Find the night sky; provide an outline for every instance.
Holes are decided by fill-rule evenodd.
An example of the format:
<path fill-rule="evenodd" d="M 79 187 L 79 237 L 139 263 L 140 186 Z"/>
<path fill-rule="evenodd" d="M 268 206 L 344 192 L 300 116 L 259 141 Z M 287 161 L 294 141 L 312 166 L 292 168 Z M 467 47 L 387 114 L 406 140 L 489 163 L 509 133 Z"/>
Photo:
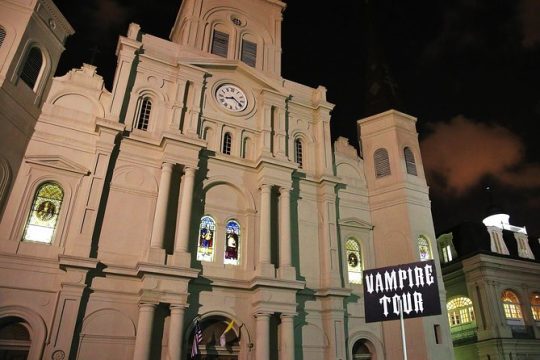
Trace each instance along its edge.
<path fill-rule="evenodd" d="M 385 0 L 369 1 L 328 1 L 323 7 L 318 2 L 289 1 L 284 16 L 282 31 L 282 74 L 284 78 L 314 87 L 326 86 L 328 100 L 336 105 L 332 115 L 332 137 L 345 136 L 358 148 L 356 120 L 391 107 L 419 118 L 417 125 L 430 192 L 436 232 L 440 233 L 462 221 L 481 221 L 491 200 L 510 217 L 510 224 L 527 227 L 529 236 L 540 237 L 540 144 L 537 124 L 540 120 L 540 0 L 436 0 L 414 1 Z M 53 0 L 76 30 L 76 34 L 69 38 L 56 75 L 61 75 L 85 62 L 94 62 L 110 90 L 116 63 L 114 52 L 119 35 L 124 35 L 130 22 L 140 23 L 143 32 L 168 39 L 181 0 L 162 0 L 154 2 L 139 0 Z"/>

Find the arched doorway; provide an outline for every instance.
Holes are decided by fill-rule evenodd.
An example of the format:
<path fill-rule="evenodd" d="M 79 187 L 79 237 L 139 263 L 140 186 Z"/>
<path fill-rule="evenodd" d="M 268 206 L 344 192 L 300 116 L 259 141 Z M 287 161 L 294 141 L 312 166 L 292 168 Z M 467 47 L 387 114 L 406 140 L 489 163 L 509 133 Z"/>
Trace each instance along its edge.
<path fill-rule="evenodd" d="M 375 359 L 370 349 L 369 342 L 369 341 L 365 339 L 361 339 L 357 341 L 356 341 L 353 347 L 352 356 L 353 360 L 371 360 Z"/>
<path fill-rule="evenodd" d="M 13 316 L 0 318 L 0 359 L 9 360 L 27 360 L 30 351 L 31 341 L 28 324 L 21 318 Z"/>
<path fill-rule="evenodd" d="M 240 333 L 235 323 L 230 330 L 225 332 L 232 320 L 222 316 L 214 315 L 201 319 L 199 323 L 202 333 L 202 340 L 198 347 L 199 357 L 196 359 L 203 360 L 238 360 L 240 352 Z M 191 352 L 193 344 L 193 330 L 192 330 L 188 341 L 189 346 L 186 352 L 186 359 L 191 360 Z"/>

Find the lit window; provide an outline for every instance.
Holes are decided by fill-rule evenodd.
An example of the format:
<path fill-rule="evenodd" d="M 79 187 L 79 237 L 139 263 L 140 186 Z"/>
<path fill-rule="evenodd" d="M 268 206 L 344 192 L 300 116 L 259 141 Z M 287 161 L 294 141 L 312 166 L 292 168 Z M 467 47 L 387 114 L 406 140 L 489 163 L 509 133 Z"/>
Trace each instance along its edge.
<path fill-rule="evenodd" d="M 6 36 L 6 32 L 4 28 L 1 25 L 0 27 L 0 48 L 1 48 L 3 43 Z"/>
<path fill-rule="evenodd" d="M 136 128 L 140 130 L 146 131 L 148 128 L 151 110 L 152 110 L 152 101 L 148 96 L 143 98 L 139 99 L 139 104 L 137 114 Z"/>
<path fill-rule="evenodd" d="M 224 263 L 228 264 L 239 265 L 239 256 L 240 234 L 240 225 L 235 220 L 231 220 L 227 222 L 226 233 L 225 246 Z"/>
<path fill-rule="evenodd" d="M 475 320 L 474 311 L 472 302 L 469 298 L 465 297 L 459 297 L 448 301 L 447 306 L 449 321 L 451 327 L 471 323 Z"/>
<path fill-rule="evenodd" d="M 539 321 L 540 321 L 540 294 L 536 293 L 535 292 L 532 296 L 531 301 L 531 308 L 534 320 Z"/>
<path fill-rule="evenodd" d="M 228 49 L 229 35 L 226 33 L 220 31 L 214 30 L 213 34 L 211 50 L 211 53 L 222 57 L 227 57 Z"/>
<path fill-rule="evenodd" d="M 32 47 L 28 54 L 20 75 L 21 80 L 25 83 L 32 89 L 34 89 L 40 73 L 43 63 L 43 57 L 40 49 L 36 47 Z"/>
<path fill-rule="evenodd" d="M 519 300 L 515 293 L 511 291 L 507 290 L 508 291 L 504 291 L 501 298 L 503 305 L 505 316 L 508 319 L 523 319 Z"/>
<path fill-rule="evenodd" d="M 197 260 L 213 262 L 214 252 L 214 240 L 216 227 L 215 222 L 213 218 L 209 216 L 203 216 L 201 219 L 199 233 L 199 240 L 197 254 Z"/>
<path fill-rule="evenodd" d="M 256 66 L 257 44 L 253 42 L 245 40 L 242 41 L 241 57 L 241 61 L 252 67 Z"/>
<path fill-rule="evenodd" d="M 34 197 L 31 210 L 25 229 L 23 240 L 44 243 L 51 243 L 56 229 L 59 213 L 61 207 L 64 194 L 62 188 L 54 183 L 48 182 L 41 185 L 37 190 Z"/>
<path fill-rule="evenodd" d="M 414 155 L 412 151 L 408 146 L 404 150 L 404 154 L 406 166 L 407 173 L 413 175 L 417 176 L 417 172 L 416 165 Z"/>
<path fill-rule="evenodd" d="M 387 176 L 391 174 L 390 167 L 389 159 L 387 150 L 383 148 L 380 148 L 375 151 L 374 155 L 374 159 L 375 169 L 376 178 L 379 178 Z"/>
<path fill-rule="evenodd" d="M 348 268 L 349 282 L 355 284 L 362 284 L 362 271 L 363 269 L 361 253 L 359 243 L 355 240 L 351 238 L 346 241 L 346 252 Z"/>
<path fill-rule="evenodd" d="M 303 168 L 303 150 L 302 141 L 299 139 L 295 139 L 295 143 L 294 141 L 295 147 L 295 162 L 298 164 L 299 168 Z"/>
<path fill-rule="evenodd" d="M 428 260 L 432 258 L 431 253 L 431 251 L 429 241 L 424 235 L 420 235 L 417 240 L 418 241 L 418 245 L 420 260 L 423 261 Z"/>
<path fill-rule="evenodd" d="M 451 262 L 453 259 L 452 255 L 451 246 L 449 245 L 445 245 L 442 250 L 443 254 L 443 261 L 446 263 Z"/>
<path fill-rule="evenodd" d="M 231 134 L 227 132 L 228 133 L 225 133 L 223 140 L 222 152 L 225 154 L 229 155 L 231 154 L 232 142 L 232 138 Z"/>

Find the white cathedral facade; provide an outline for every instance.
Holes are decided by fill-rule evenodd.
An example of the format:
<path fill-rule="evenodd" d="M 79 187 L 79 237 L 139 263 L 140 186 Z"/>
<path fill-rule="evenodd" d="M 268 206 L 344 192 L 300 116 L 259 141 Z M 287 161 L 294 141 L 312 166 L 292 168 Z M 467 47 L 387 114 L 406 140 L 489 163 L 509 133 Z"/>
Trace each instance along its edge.
<path fill-rule="evenodd" d="M 399 359 L 403 355 L 399 322 L 365 323 L 363 304 L 362 270 L 429 259 L 439 263 L 427 189 L 414 118 L 393 110 L 358 121 L 363 156 L 343 137 L 331 144 L 330 124 L 332 107 L 323 87 L 312 88 L 281 78 L 281 23 L 286 4 L 278 0 L 183 0 L 168 41 L 142 32 L 136 23 L 118 40 L 116 73 L 111 91 L 107 90 L 96 68 L 88 64 L 53 79 L 66 37 L 74 31 L 51 0 L 1 0 L 0 9 L 0 143 L 0 358 L 40 359 L 190 359 L 196 318 L 204 334 L 198 347 L 199 359 L 344 359 Z M 410 359 L 454 359 L 439 266 L 437 275 L 443 315 L 405 320 Z"/>

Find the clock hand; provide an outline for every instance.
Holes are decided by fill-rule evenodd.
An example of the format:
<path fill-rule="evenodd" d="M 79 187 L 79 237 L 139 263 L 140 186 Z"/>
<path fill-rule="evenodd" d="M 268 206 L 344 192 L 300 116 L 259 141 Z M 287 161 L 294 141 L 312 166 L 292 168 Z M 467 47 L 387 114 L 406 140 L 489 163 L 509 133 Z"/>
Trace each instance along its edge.
<path fill-rule="evenodd" d="M 233 99 L 237 104 L 241 106 L 241 103 L 233 96 L 224 97 L 227 99 Z"/>

